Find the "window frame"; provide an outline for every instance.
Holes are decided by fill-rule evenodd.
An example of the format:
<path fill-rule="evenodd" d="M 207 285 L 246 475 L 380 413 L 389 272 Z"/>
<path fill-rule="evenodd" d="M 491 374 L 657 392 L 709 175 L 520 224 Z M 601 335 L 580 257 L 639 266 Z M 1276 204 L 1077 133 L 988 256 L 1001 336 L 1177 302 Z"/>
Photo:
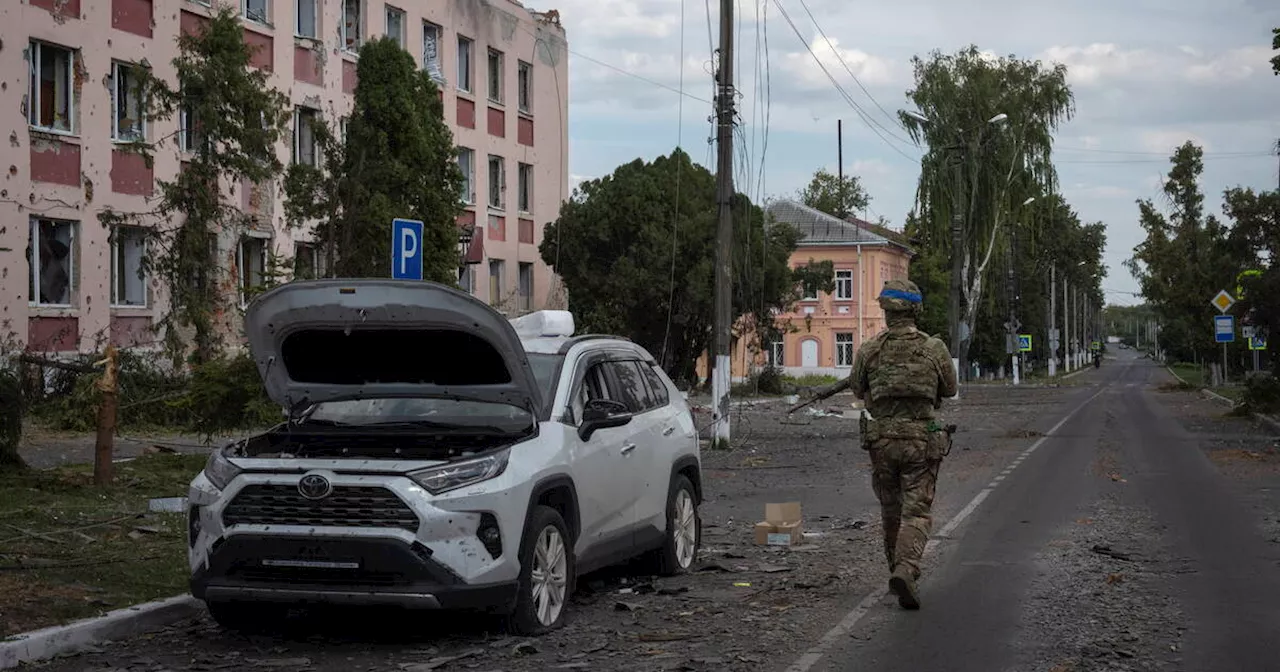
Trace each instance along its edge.
<path fill-rule="evenodd" d="M 33 216 L 29 217 L 28 248 L 29 271 L 28 278 L 28 303 L 30 307 L 56 309 L 73 309 L 76 301 L 78 261 L 77 256 L 78 230 L 80 221 L 45 217 Z M 39 242 L 41 238 L 40 226 L 43 221 L 59 225 L 67 225 L 69 229 L 67 263 L 68 286 L 66 303 L 45 303 L 40 300 L 41 284 L 41 265 L 39 255 Z"/>
<path fill-rule="evenodd" d="M 302 105 L 295 105 L 293 112 L 293 132 L 292 163 L 317 167 L 320 161 L 320 154 L 315 135 L 315 123 L 321 120 L 321 114 L 320 110 Z M 302 155 L 302 122 L 304 117 L 310 119 L 308 126 L 311 136 L 311 153 L 310 162 L 299 161 Z"/>
<path fill-rule="evenodd" d="M 854 272 L 850 269 L 835 269 L 834 288 L 834 296 L 836 300 L 845 301 L 851 301 L 854 297 L 853 286 Z"/>
<path fill-rule="evenodd" d="M 321 13 L 319 0 L 295 0 L 295 37 L 314 40 L 318 39 L 321 31 L 320 26 Z M 309 4 L 312 8 L 311 13 L 311 34 L 304 33 L 302 23 L 303 13 L 302 9 L 305 4 Z"/>
<path fill-rule="evenodd" d="M 505 260 L 501 259 L 489 258 L 489 300 L 490 306 L 496 308 L 502 301 L 502 292 L 504 288 L 505 270 Z M 496 282 L 494 282 L 495 277 L 494 270 L 497 269 Z"/>
<path fill-rule="evenodd" d="M 785 366 L 785 340 L 775 340 L 770 343 L 770 365 L 779 368 Z"/>
<path fill-rule="evenodd" d="M 30 38 L 28 70 L 29 81 L 28 100 L 28 124 L 30 128 L 43 132 L 60 135 L 75 136 L 77 132 L 77 101 L 75 79 L 75 66 L 78 50 L 54 43 Z M 39 123 L 40 108 L 41 54 L 46 47 L 67 52 L 68 56 L 65 75 L 67 90 L 67 129 L 59 129 L 56 125 L 57 110 L 54 110 L 54 126 L 44 126 Z M 55 76 L 55 89 L 57 81 Z"/>
<path fill-rule="evenodd" d="M 260 245 L 261 274 L 264 280 L 266 275 L 272 241 L 270 236 L 251 231 L 241 235 L 236 248 L 236 266 L 238 275 L 237 282 L 240 305 L 242 309 L 247 307 L 251 290 L 258 288 L 262 285 L 250 284 L 251 274 L 245 263 L 247 258 L 245 249 L 246 243 L 253 241 Z"/>
<path fill-rule="evenodd" d="M 144 260 L 147 249 L 147 239 L 144 227 L 120 225 L 112 227 L 109 238 L 110 257 L 109 264 L 110 281 L 111 285 L 109 295 L 109 307 L 113 309 L 144 310 L 150 307 L 150 294 Z M 138 276 L 142 284 L 142 303 L 138 304 L 121 303 L 121 294 L 126 292 L 121 292 L 122 273 L 126 270 L 123 263 L 121 240 L 121 235 L 123 231 L 136 232 L 140 240 L 140 247 Z"/>
<path fill-rule="evenodd" d="M 302 240 L 294 242 L 294 257 L 292 271 L 294 280 L 303 279 L 318 279 L 324 277 L 323 261 L 319 244 L 315 241 Z M 312 273 L 310 278 L 300 278 L 298 260 L 303 257 L 304 252 L 310 259 Z"/>
<path fill-rule="evenodd" d="M 519 113 L 532 116 L 533 92 L 533 64 L 522 60 L 518 60 L 517 75 L 517 108 Z"/>
<path fill-rule="evenodd" d="M 505 211 L 506 204 L 505 197 L 505 157 L 494 154 L 489 154 L 487 163 L 488 191 L 486 202 L 489 208 L 498 211 Z M 496 158 L 498 168 L 496 181 L 494 169 Z M 496 205 L 494 201 L 495 195 L 497 199 Z"/>
<path fill-rule="evenodd" d="M 836 368 L 852 368 L 856 354 L 854 347 L 853 332 L 835 332 L 834 337 L 835 361 Z M 845 354 L 847 351 L 847 363 L 841 363 L 842 359 L 846 359 Z M 848 340 L 841 340 L 844 336 Z"/>
<path fill-rule="evenodd" d="M 467 94 L 473 94 L 473 81 L 475 41 L 471 38 L 458 34 L 456 39 L 457 61 L 456 76 L 457 80 L 455 84 L 457 90 Z"/>
<path fill-rule="evenodd" d="M 251 2 L 255 2 L 255 0 L 241 0 L 241 15 L 245 20 L 262 25 L 270 26 L 271 3 L 270 0 L 256 0 L 262 2 L 262 17 L 251 16 L 249 6 Z"/>
<path fill-rule="evenodd" d="M 340 26 L 341 30 L 340 34 L 342 42 L 341 49 L 348 54 L 357 54 L 363 43 L 363 34 L 365 30 L 366 13 L 364 0 L 344 0 L 341 7 Z M 348 21 L 349 15 L 348 6 L 354 6 L 356 10 L 354 27 Z M 354 28 L 355 32 L 354 36 L 350 33 Z"/>
<path fill-rule="evenodd" d="M 533 165 L 518 161 L 517 212 L 527 214 L 532 213 L 533 199 Z"/>
<path fill-rule="evenodd" d="M 531 262 L 518 262 L 517 294 L 518 300 L 518 308 L 523 311 L 533 311 L 534 282 L 535 278 L 534 269 L 534 264 Z M 526 273 L 528 281 L 526 294 L 525 288 Z"/>
<path fill-rule="evenodd" d="M 486 77 L 487 97 L 489 102 L 499 105 L 505 105 L 505 53 L 490 46 L 487 50 L 486 67 Z"/>
<path fill-rule="evenodd" d="M 109 78 L 111 82 L 111 139 L 113 143 L 123 143 L 146 142 L 148 126 L 147 103 L 145 92 L 139 80 L 137 86 L 137 110 L 138 116 L 136 137 L 128 138 L 122 137 L 120 129 L 121 82 L 124 78 L 126 87 L 132 78 L 127 74 L 122 79 L 120 71 L 145 70 L 142 66 L 122 61 L 112 60 Z M 124 99 L 126 105 L 128 100 L 126 89 Z"/>
<path fill-rule="evenodd" d="M 463 187 L 462 202 L 467 205 L 474 205 L 476 200 L 476 151 L 470 147 L 459 146 L 457 153 L 458 166 L 463 175 Z M 463 159 L 464 155 L 469 160 L 464 168 Z"/>
<path fill-rule="evenodd" d="M 384 36 L 392 38 L 403 50 L 407 41 L 407 13 L 404 9 L 388 4 L 384 5 Z M 398 14 L 399 18 L 399 34 L 395 35 L 391 34 L 391 27 L 392 17 Z"/>
<path fill-rule="evenodd" d="M 444 66 L 445 62 L 441 47 L 441 42 L 445 32 L 443 26 L 424 19 L 422 23 L 423 27 L 422 50 L 422 67 L 434 81 L 440 84 L 446 83 Z M 435 70 L 432 69 L 427 47 L 428 37 L 433 32 L 435 36 L 434 47 L 434 54 Z"/>

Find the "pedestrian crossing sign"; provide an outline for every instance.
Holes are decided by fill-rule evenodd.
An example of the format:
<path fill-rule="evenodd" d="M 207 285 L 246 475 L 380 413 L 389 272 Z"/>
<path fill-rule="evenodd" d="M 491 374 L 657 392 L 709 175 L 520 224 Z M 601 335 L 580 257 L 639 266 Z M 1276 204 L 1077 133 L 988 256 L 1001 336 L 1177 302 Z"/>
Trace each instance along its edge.
<path fill-rule="evenodd" d="M 1032 351 L 1032 334 L 1018 334 L 1018 352 L 1028 352 Z"/>
<path fill-rule="evenodd" d="M 1253 351 L 1266 350 L 1266 339 L 1262 336 L 1256 335 L 1248 339 L 1249 349 Z"/>

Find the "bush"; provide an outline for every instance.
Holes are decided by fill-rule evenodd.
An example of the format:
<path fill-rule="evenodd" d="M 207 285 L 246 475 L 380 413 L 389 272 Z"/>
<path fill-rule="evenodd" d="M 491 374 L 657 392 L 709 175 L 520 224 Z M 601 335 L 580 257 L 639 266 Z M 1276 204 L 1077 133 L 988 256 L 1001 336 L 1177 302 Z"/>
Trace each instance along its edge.
<path fill-rule="evenodd" d="M 0 366 L 0 470 L 6 470 L 11 467 L 21 467 L 22 461 L 17 452 L 22 433 L 22 426 L 25 404 L 21 381 L 17 373 L 7 366 Z"/>
<path fill-rule="evenodd" d="M 1280 380 L 1270 373 L 1262 373 L 1254 375 L 1250 375 L 1246 380 L 1245 387 L 1238 409 L 1244 413 L 1272 413 L 1280 409 Z"/>

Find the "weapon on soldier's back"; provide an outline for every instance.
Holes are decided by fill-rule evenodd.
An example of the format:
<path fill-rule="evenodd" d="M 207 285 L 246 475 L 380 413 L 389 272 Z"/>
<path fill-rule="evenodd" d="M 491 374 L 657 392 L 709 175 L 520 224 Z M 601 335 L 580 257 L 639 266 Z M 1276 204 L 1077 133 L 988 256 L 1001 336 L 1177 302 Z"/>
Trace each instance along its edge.
<path fill-rule="evenodd" d="M 801 409 L 828 398 L 834 395 L 836 391 L 843 388 L 839 382 L 838 382 L 819 392 L 809 399 L 801 402 L 789 408 L 786 413 L 789 415 Z"/>

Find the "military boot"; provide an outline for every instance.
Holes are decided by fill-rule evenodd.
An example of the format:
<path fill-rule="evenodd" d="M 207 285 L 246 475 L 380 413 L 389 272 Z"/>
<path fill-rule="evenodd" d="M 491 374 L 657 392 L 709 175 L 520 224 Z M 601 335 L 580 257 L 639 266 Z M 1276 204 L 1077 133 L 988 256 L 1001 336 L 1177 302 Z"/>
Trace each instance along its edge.
<path fill-rule="evenodd" d="M 916 610 L 920 608 L 920 604 L 916 586 L 915 578 L 907 567 L 900 565 L 894 569 L 889 582 L 889 589 L 897 596 L 900 607 L 910 610 Z"/>

